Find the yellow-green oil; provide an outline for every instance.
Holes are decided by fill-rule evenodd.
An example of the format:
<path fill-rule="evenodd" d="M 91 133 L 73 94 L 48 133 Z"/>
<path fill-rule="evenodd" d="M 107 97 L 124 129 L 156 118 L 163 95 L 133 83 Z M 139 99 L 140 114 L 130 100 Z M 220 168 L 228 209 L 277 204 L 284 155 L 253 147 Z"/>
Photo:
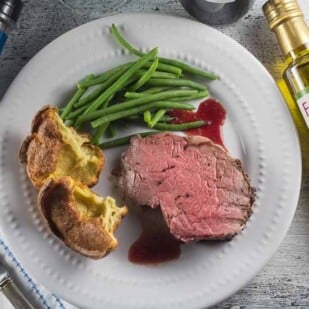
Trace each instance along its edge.
<path fill-rule="evenodd" d="M 309 130 L 301 113 L 296 102 L 299 97 L 304 93 L 309 91 L 309 49 L 307 45 L 304 45 L 292 51 L 286 58 L 284 65 L 286 68 L 283 73 L 283 80 L 278 80 L 278 85 L 285 99 L 292 116 L 297 128 L 299 135 L 302 149 L 303 161 L 303 166 L 308 172 L 309 166 Z"/>
<path fill-rule="evenodd" d="M 308 173 L 309 169 L 309 131 L 305 123 L 302 115 L 297 105 L 295 98 L 291 94 L 291 92 L 284 79 L 278 79 L 277 82 L 279 88 L 284 98 L 292 116 L 296 126 L 299 136 L 301 146 L 302 150 L 303 162 L 303 171 Z"/>

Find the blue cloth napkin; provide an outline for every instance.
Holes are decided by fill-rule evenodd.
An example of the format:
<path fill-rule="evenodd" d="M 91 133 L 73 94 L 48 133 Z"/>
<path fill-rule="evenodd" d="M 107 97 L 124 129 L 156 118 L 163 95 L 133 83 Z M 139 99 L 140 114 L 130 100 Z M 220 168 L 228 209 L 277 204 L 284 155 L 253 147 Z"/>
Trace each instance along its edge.
<path fill-rule="evenodd" d="M 65 302 L 49 291 L 43 286 L 35 281 L 27 271 L 20 263 L 17 259 L 4 241 L 0 238 L 0 255 L 1 261 L 7 268 L 10 274 L 15 280 L 16 283 L 19 283 L 19 286 L 34 307 L 34 308 L 55 309 L 72 309 L 77 307 L 71 305 Z M 7 308 L 12 308 L 7 301 L 2 298 L 0 300 L 0 308 L 6 309 Z"/>

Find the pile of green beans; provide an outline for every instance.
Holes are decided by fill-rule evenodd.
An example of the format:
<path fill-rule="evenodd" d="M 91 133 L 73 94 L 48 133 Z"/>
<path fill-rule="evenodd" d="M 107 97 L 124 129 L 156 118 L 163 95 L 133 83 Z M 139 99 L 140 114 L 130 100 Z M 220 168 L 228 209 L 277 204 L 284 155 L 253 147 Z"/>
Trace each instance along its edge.
<path fill-rule="evenodd" d="M 175 109 L 186 110 L 192 110 L 196 108 L 188 102 L 192 100 L 208 97 L 208 87 L 203 83 L 192 80 L 194 76 L 201 77 L 211 81 L 219 78 L 214 73 L 201 70 L 177 60 L 159 57 L 157 47 L 144 54 L 132 46 L 120 33 L 116 26 L 112 24 L 111 31 L 113 36 L 120 45 L 138 58 L 137 60 L 125 63 L 110 69 L 98 75 L 89 75 L 79 82 L 75 93 L 69 101 L 61 110 L 61 116 L 65 123 L 78 129 L 83 125 L 90 124 L 93 129 L 93 143 L 98 145 L 103 149 L 119 146 L 128 143 L 130 136 L 106 141 L 100 144 L 101 136 L 112 138 L 117 134 L 116 129 L 120 124 L 137 121 L 142 122 L 149 128 L 157 130 L 140 134 L 144 136 L 160 131 L 180 131 L 199 127 L 205 125 L 205 121 L 173 124 L 174 118 L 169 116 L 168 112 Z"/>

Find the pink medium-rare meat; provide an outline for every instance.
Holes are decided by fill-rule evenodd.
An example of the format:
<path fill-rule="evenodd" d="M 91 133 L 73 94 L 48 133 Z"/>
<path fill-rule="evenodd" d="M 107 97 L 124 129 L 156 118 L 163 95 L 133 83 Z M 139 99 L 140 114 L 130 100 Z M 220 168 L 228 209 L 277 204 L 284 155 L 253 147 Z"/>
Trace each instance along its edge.
<path fill-rule="evenodd" d="M 254 201 L 254 191 L 250 184 L 249 179 L 242 166 L 240 161 L 232 158 L 225 150 L 208 139 L 200 136 L 182 137 L 166 133 L 161 133 L 142 138 L 138 136 L 132 138 L 129 148 L 121 156 L 121 174 L 118 180 L 118 184 L 126 198 L 139 205 L 148 205 L 153 208 L 160 207 L 171 233 L 177 238 L 185 242 L 193 240 L 212 239 L 229 239 L 241 231 L 250 215 L 252 205 Z"/>

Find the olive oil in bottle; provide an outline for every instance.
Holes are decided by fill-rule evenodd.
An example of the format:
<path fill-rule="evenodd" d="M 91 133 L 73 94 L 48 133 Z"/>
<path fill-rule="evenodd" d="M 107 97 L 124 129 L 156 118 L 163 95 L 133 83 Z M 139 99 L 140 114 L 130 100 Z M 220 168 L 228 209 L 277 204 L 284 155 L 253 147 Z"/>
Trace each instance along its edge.
<path fill-rule="evenodd" d="M 304 16 L 296 0 L 269 0 L 263 5 L 263 10 L 268 22 L 270 29 L 276 34 L 282 53 L 285 58 L 286 68 L 283 73 L 283 78 L 293 99 L 293 104 L 288 99 L 288 105 L 299 130 L 308 138 L 309 122 L 309 28 L 305 21 Z M 283 90 L 283 95 L 287 94 Z M 309 141 L 304 141 L 308 143 Z"/>

